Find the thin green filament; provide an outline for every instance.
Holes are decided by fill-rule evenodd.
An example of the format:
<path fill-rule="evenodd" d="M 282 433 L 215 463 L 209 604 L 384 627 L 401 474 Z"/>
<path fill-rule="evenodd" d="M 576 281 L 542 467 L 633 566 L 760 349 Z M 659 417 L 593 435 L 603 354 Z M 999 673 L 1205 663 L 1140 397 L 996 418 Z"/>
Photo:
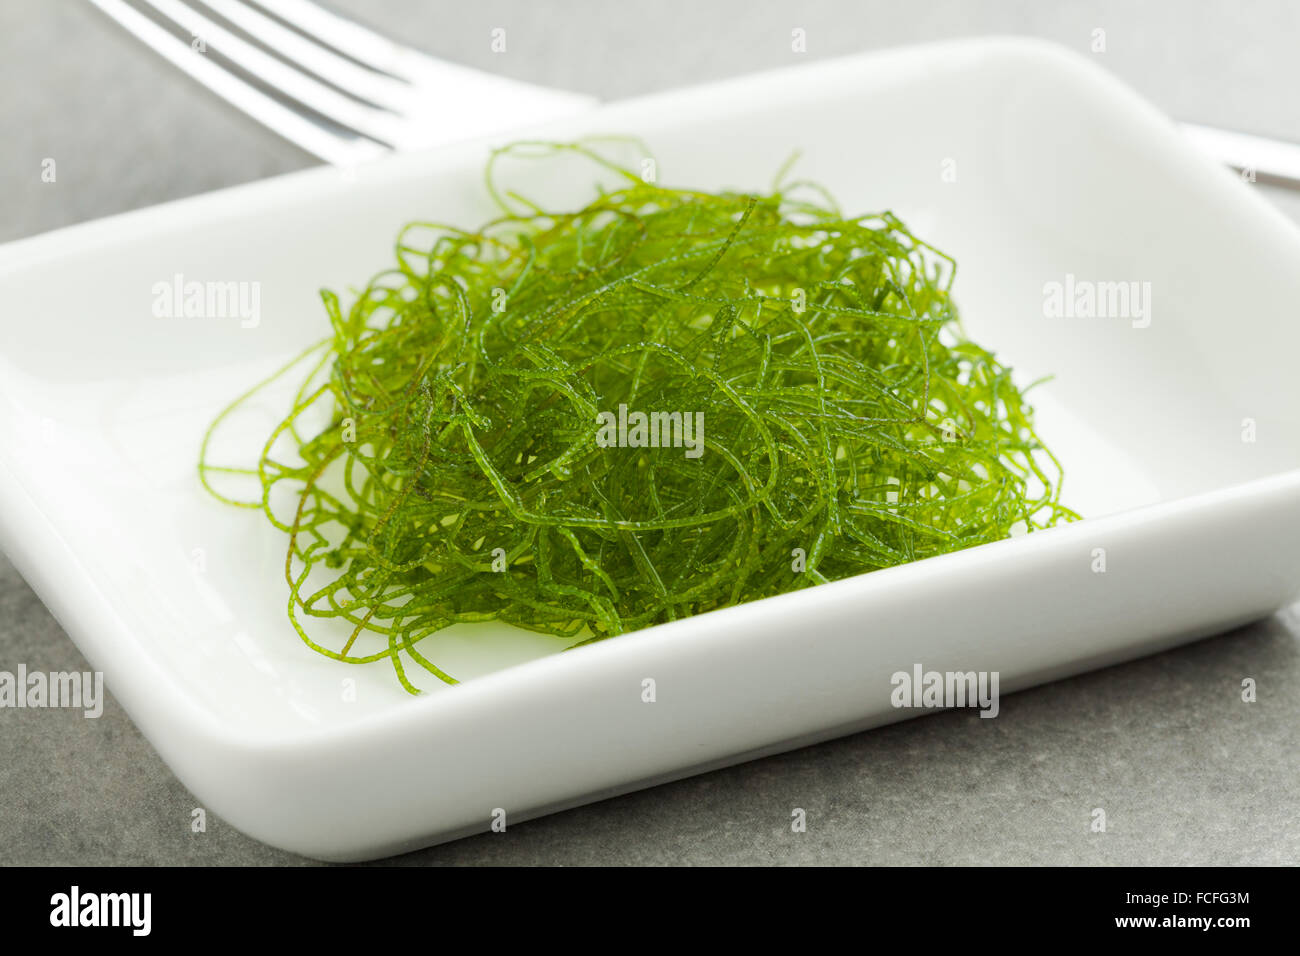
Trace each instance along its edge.
<path fill-rule="evenodd" d="M 208 461 L 212 431 L 258 390 L 242 395 L 209 429 L 199 464 L 203 484 L 225 502 L 259 509 L 289 538 L 285 567 L 290 621 L 304 641 L 322 654 L 355 664 L 387 659 L 409 691 L 409 665 L 456 682 L 420 651 L 420 641 L 454 624 L 495 621 L 554 635 L 568 646 L 996 540 L 1076 517 L 1060 503 L 1060 466 L 1037 438 L 1023 393 L 994 355 L 964 337 L 950 295 L 954 264 L 888 213 L 846 218 L 822 192 L 796 183 L 764 195 L 714 194 L 659 186 L 613 164 L 590 145 L 524 143 L 498 151 L 488 169 L 488 187 L 504 214 L 475 231 L 420 221 L 398 236 L 394 268 L 375 277 L 348 306 L 323 291 L 330 336 L 275 376 L 307 369 L 288 414 L 268 439 L 256 467 L 218 467 Z M 580 154 L 620 181 L 577 212 L 548 212 L 502 187 L 494 167 L 499 158 Z M 620 411 L 661 416 L 655 443 L 631 427 L 615 445 L 600 439 L 600 426 Z M 216 473 L 254 476 L 261 496 L 239 501 L 212 486 Z M 309 625 L 323 619 L 345 622 L 351 637 L 332 648 L 310 637 Z M 688 454 L 679 422 L 703 422 L 695 454 Z"/>

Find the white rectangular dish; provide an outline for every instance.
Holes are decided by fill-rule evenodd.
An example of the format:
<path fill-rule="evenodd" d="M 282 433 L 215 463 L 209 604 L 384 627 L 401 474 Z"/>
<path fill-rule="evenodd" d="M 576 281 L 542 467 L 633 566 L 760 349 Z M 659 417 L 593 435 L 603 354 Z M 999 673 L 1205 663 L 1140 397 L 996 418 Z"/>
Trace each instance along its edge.
<path fill-rule="evenodd" d="M 233 396 L 325 331 L 317 289 L 357 287 L 388 262 L 398 226 L 417 217 L 475 225 L 491 213 L 481 182 L 485 156 L 503 137 L 385 159 L 349 173 L 314 170 L 51 233 L 0 250 L 0 542 L 162 756 L 207 808 L 259 840 L 320 859 L 355 860 L 388 855 L 489 828 L 499 807 L 509 822 L 925 712 L 892 707 L 890 675 L 902 669 L 999 671 L 1003 693 L 1160 650 L 1265 615 L 1300 595 L 1300 328 L 1283 310 L 1300 299 L 1300 232 L 1243 184 L 1190 149 L 1170 122 L 1084 58 L 1033 41 L 963 41 L 827 62 L 609 106 L 519 135 L 556 141 L 612 132 L 639 135 L 655 150 L 661 180 L 672 185 L 762 190 L 796 147 L 802 176 L 824 183 L 848 211 L 891 209 L 960 264 L 954 293 L 970 335 L 1015 368 L 1022 385 L 1045 373 L 1056 377 L 1032 393 L 1041 434 L 1066 467 L 1065 500 L 1085 521 L 659 627 L 558 655 L 554 639 L 520 633 L 488 655 L 462 632 L 439 637 L 440 654 L 471 680 L 415 698 L 401 691 L 386 664 L 350 668 L 307 650 L 286 623 L 282 536 L 255 514 L 228 510 L 201 491 L 194 468 L 204 427 Z M 153 287 L 176 276 L 260 283 L 259 321 L 162 319 L 152 315 Z M 1150 282 L 1141 316 L 1048 317 L 1045 287 L 1078 282 Z M 559 202 L 583 202 L 591 182 L 546 183 Z M 643 679 L 656 681 L 656 702 L 642 701 Z"/>

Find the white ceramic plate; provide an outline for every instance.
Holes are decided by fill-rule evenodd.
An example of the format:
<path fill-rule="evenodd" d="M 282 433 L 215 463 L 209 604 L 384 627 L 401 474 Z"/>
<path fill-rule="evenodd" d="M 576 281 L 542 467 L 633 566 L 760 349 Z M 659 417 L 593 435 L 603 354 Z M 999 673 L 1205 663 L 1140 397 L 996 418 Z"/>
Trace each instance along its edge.
<path fill-rule="evenodd" d="M 441 638 L 438 658 L 469 681 L 413 699 L 398 688 L 387 664 L 351 669 L 305 649 L 286 623 L 282 538 L 256 515 L 225 508 L 200 491 L 193 468 L 203 427 L 230 396 L 325 329 L 316 289 L 356 287 L 387 262 L 398 225 L 418 216 L 476 224 L 490 212 L 480 180 L 486 141 L 386 159 L 347 178 L 323 168 L 48 234 L 0 250 L 0 529 L 6 549 L 170 766 L 207 807 L 257 839 L 315 857 L 348 860 L 386 855 L 487 828 L 500 807 L 508 822 L 923 712 L 890 706 L 890 674 L 913 669 L 1000 671 L 1003 693 L 1171 646 L 1264 615 L 1295 598 L 1300 577 L 1300 326 L 1289 311 L 1300 298 L 1300 235 L 1246 186 L 1189 149 L 1168 121 L 1084 58 L 1033 42 L 995 40 L 917 48 L 808 66 L 602 108 L 527 135 L 564 140 L 590 133 L 637 133 L 654 148 L 665 183 L 761 190 L 796 146 L 803 175 L 824 182 L 850 211 L 890 208 L 960 262 L 956 291 L 970 334 L 1015 366 L 1021 382 L 1056 373 L 1036 395 L 1042 433 L 1067 467 L 1066 499 L 1087 521 L 637 633 L 557 656 L 552 639 L 517 633 L 488 655 L 462 632 Z M 173 277 L 260 282 L 261 323 L 154 318 L 152 287 Z M 1069 275 L 1089 280 L 1151 282 L 1151 321 L 1044 317 L 1044 284 Z M 532 183 L 571 203 L 588 197 L 587 172 L 573 180 Z M 657 702 L 642 702 L 642 679 L 656 680 Z M 1107 572 L 1094 573 L 1096 548 L 1107 551 Z M 1243 419 L 1254 419 L 1256 441 L 1243 441 Z M 354 703 L 340 691 L 346 678 L 357 681 Z"/>

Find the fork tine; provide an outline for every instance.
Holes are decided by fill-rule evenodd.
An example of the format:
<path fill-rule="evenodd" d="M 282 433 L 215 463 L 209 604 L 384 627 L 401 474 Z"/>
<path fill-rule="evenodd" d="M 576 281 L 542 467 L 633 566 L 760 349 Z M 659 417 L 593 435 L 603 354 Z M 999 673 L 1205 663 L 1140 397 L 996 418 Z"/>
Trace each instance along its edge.
<path fill-rule="evenodd" d="M 352 166 L 388 152 L 382 145 L 358 136 L 347 136 L 327 128 L 269 96 L 195 51 L 189 45 L 155 23 L 122 0 L 90 0 L 102 11 L 160 55 L 238 108 L 307 151 L 334 165 Z"/>
<path fill-rule="evenodd" d="M 363 66 L 285 26 L 278 20 L 264 14 L 243 0 L 203 0 L 204 5 L 269 48 L 340 89 L 346 90 L 360 98 L 399 112 L 411 102 L 412 90 L 408 83 Z"/>
<path fill-rule="evenodd" d="M 431 58 L 419 51 L 399 44 L 354 22 L 327 11 L 309 0 L 257 0 L 259 5 L 281 19 L 351 58 L 372 68 L 402 79 L 415 80 L 432 62 Z"/>
<path fill-rule="evenodd" d="M 140 0 L 169 20 L 177 24 L 253 76 L 331 121 L 391 146 L 397 134 L 393 113 L 363 103 L 344 94 L 276 58 L 227 30 L 195 9 L 177 0 Z"/>

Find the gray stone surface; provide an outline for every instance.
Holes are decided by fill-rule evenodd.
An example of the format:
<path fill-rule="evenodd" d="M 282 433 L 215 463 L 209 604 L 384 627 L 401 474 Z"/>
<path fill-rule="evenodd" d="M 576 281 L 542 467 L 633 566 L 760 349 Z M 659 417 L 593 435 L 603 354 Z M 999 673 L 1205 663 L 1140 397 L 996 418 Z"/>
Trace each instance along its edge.
<path fill-rule="evenodd" d="M 1294 609 L 1264 622 L 1160 656 L 1012 696 L 995 722 L 964 713 L 940 714 L 643 792 L 399 858 L 397 864 L 925 863 L 1300 864 L 1300 621 Z M 807 29 L 809 59 L 960 35 L 1030 33 L 1086 50 L 1093 28 L 1107 30 L 1103 64 L 1174 116 L 1300 140 L 1299 7 L 1285 3 L 1080 3 L 1064 8 L 1035 2 L 774 2 L 659 0 L 652 4 L 577 2 L 339 2 L 335 6 L 436 55 L 540 83 L 617 99 L 791 62 L 790 30 Z M 0 7 L 0 241 L 303 167 L 314 162 L 174 71 L 79 0 L 9 0 Z M 99 721 L 62 711 L 0 711 L 0 863 L 289 864 L 305 862 L 255 842 L 214 818 L 203 835 L 189 832 L 195 802 L 111 698 Z M 0 669 L 80 670 L 87 665 L 60 627 L 8 562 L 0 557 Z M 508 30 L 508 53 L 491 54 L 488 31 L 499 25 Z M 1259 702 L 1242 704 L 1238 684 L 1247 675 L 1259 682 Z M 790 833 L 791 807 L 808 809 L 808 833 Z M 1092 808 L 1107 809 L 1109 833 L 1089 833 Z M 58 161 L 57 186 L 39 182 L 44 157 Z M 1270 193 L 1290 215 L 1300 218 L 1297 197 Z"/>

